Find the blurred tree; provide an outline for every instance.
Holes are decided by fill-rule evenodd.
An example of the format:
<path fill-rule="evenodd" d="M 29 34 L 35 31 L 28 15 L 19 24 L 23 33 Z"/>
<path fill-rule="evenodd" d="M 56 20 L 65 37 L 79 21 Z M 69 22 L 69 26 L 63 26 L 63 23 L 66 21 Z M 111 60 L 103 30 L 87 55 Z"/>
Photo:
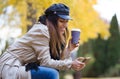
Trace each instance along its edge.
<path fill-rule="evenodd" d="M 109 53 L 107 57 L 109 61 L 110 60 L 111 61 L 107 63 L 111 66 L 114 66 L 117 62 L 118 64 L 118 62 L 120 59 L 120 48 L 119 50 L 120 44 L 120 35 L 119 26 L 116 14 L 112 17 L 112 19 L 110 25 L 110 30 L 111 36 L 108 40 L 108 53 Z"/>
<path fill-rule="evenodd" d="M 120 58 L 120 48 L 119 50 L 120 44 L 120 36 L 119 27 L 116 15 L 115 14 L 112 18 L 110 25 L 110 31 L 111 35 L 109 39 L 108 40 L 104 40 L 99 37 L 99 38 L 94 41 L 93 46 L 93 50 L 95 59 L 95 63 L 94 63 L 92 68 L 88 73 L 89 75 L 87 76 L 95 76 L 93 77 L 98 76 L 100 76 L 104 74 L 105 72 L 106 74 L 106 71 L 112 67 L 114 67 L 118 62 L 119 64 Z"/>
<path fill-rule="evenodd" d="M 19 25 L 22 29 L 22 32 L 23 34 L 26 33 L 27 29 L 34 24 L 38 17 L 42 14 L 43 14 L 45 9 L 49 6 L 54 3 L 64 3 L 69 6 L 71 10 L 71 14 L 69 15 L 71 15 L 73 19 L 74 20 L 70 21 L 69 25 L 69 29 L 76 28 L 80 28 L 82 32 L 81 33 L 81 39 L 80 41 L 82 45 L 83 43 L 88 41 L 90 39 L 94 39 L 98 37 L 98 34 L 100 34 L 102 38 L 108 38 L 109 36 L 109 30 L 108 32 L 109 27 L 108 24 L 105 24 L 104 21 L 102 21 L 101 17 L 100 19 L 98 13 L 93 9 L 93 5 L 96 4 L 96 0 L 41 0 L 43 1 L 37 0 L 2 0 L 1 2 L 0 0 L 1 5 L 0 6 L 2 9 L 0 9 L 0 13 L 2 13 L 2 10 L 6 7 L 12 5 L 17 11 L 15 12 L 19 12 L 19 15 L 21 19 L 21 24 Z M 14 16 L 13 12 L 11 16 Z"/>

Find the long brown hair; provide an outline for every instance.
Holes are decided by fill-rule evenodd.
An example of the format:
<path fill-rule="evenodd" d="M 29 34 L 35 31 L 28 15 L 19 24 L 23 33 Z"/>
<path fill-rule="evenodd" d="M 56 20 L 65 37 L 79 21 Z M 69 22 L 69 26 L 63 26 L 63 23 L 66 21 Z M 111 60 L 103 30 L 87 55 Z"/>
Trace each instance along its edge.
<path fill-rule="evenodd" d="M 65 33 L 62 35 L 61 36 L 59 32 L 58 31 L 58 21 L 59 17 L 56 15 L 49 16 L 48 14 L 48 16 L 44 15 L 41 17 L 44 17 L 44 21 L 46 18 L 46 22 L 43 22 L 43 24 L 47 25 L 49 30 L 50 38 L 49 47 L 50 45 L 50 52 L 51 58 L 56 59 L 58 60 L 62 58 L 64 54 L 63 53 L 64 50 L 66 46 L 69 33 L 68 30 L 68 28 L 66 28 Z M 38 21 L 42 22 L 43 20 L 42 21 L 40 20 Z"/>

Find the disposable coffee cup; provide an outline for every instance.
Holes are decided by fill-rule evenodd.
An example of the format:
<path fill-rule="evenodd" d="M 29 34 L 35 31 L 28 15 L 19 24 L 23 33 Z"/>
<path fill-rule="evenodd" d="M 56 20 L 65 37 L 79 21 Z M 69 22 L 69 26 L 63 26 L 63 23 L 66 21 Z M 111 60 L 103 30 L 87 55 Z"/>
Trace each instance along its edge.
<path fill-rule="evenodd" d="M 81 33 L 80 29 L 72 29 L 71 31 L 72 41 L 71 39 L 72 44 L 77 44 L 79 41 L 80 35 L 80 31 Z"/>

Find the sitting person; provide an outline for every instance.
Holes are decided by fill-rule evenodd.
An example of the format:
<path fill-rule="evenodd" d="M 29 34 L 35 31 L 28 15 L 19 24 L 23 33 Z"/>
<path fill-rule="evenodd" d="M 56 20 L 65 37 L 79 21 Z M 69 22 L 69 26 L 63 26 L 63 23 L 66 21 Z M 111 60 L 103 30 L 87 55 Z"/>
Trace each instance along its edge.
<path fill-rule="evenodd" d="M 33 26 L 26 34 L 16 41 L 11 45 L 8 48 L 0 57 L 0 79 L 59 79 L 59 70 L 72 69 L 78 71 L 84 68 L 85 67 L 85 63 L 79 61 L 78 59 L 72 60 L 70 56 L 70 52 L 80 45 L 78 44 L 80 43 L 74 44 L 72 44 L 70 39 L 68 44 L 67 46 L 68 34 L 68 22 L 71 18 L 69 15 L 69 7 L 61 3 L 57 3 L 59 4 L 54 4 L 45 10 L 45 14 L 44 14 L 39 18 L 38 22 L 33 25 Z"/>

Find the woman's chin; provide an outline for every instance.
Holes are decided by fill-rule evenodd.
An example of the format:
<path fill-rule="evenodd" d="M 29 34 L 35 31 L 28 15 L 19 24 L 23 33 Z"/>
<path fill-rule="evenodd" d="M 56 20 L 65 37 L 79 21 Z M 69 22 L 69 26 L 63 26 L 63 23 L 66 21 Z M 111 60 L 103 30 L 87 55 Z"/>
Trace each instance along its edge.
<path fill-rule="evenodd" d="M 62 34 L 64 34 L 64 31 L 59 32 Z"/>

